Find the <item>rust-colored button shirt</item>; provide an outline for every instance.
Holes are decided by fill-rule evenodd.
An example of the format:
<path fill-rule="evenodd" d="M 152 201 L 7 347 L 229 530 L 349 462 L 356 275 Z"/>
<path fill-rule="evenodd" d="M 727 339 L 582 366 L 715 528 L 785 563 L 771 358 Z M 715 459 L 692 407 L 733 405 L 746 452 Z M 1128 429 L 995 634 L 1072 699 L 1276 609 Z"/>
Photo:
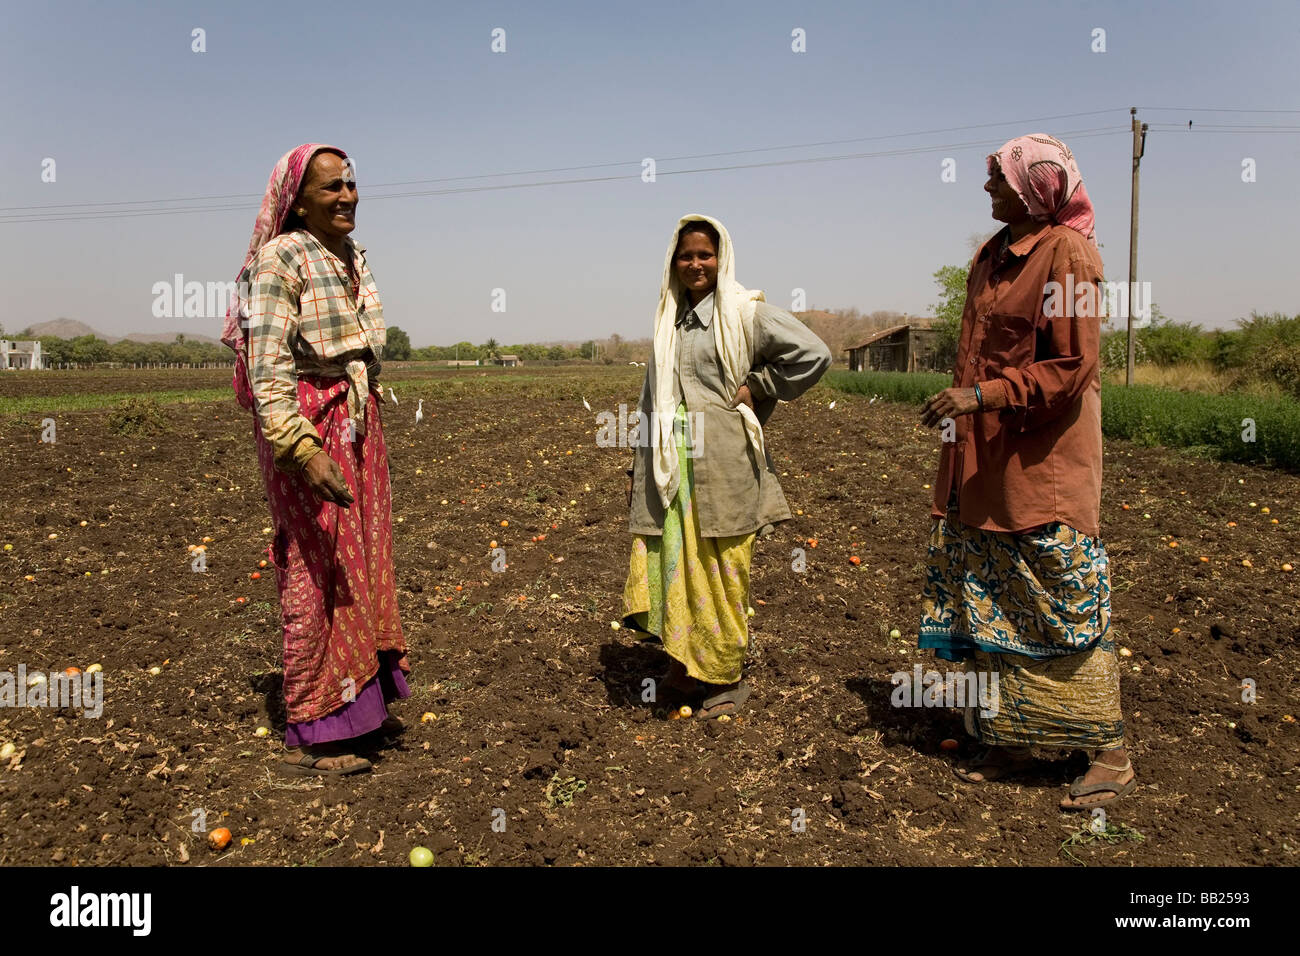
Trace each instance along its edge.
<path fill-rule="evenodd" d="M 1097 301 L 1076 300 L 1071 294 L 1089 282 L 1095 291 L 1104 274 L 1097 248 L 1068 226 L 1046 224 L 1002 249 L 1006 228 L 984 244 L 971 267 L 953 383 L 954 387 L 980 387 L 985 411 L 956 418 L 955 441 L 943 443 L 933 503 L 933 516 L 943 516 L 955 489 L 958 521 L 987 531 L 1020 532 L 1059 521 L 1092 537 L 1099 533 L 1102 451 Z"/>

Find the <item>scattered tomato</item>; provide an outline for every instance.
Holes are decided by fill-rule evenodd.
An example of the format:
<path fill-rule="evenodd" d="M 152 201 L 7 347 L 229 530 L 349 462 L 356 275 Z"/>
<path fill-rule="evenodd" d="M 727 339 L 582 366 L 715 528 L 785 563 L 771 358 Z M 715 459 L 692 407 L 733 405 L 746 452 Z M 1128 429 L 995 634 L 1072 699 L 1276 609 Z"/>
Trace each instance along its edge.
<path fill-rule="evenodd" d="M 409 854 L 409 862 L 412 867 L 427 867 L 432 866 L 435 857 L 430 849 L 421 846 L 417 846 L 412 849 Z"/>
<path fill-rule="evenodd" d="M 956 739 L 950 738 L 946 738 L 939 743 L 942 750 L 949 751 L 953 751 L 959 748 L 959 743 Z"/>
<path fill-rule="evenodd" d="M 850 563 L 856 566 L 860 565 L 861 561 L 860 557 L 856 555 L 852 555 L 849 559 Z"/>
<path fill-rule="evenodd" d="M 219 852 L 223 850 L 230 844 L 232 837 L 230 830 L 224 827 L 220 827 L 211 831 L 208 836 L 209 843 L 212 849 Z"/>
<path fill-rule="evenodd" d="M 251 572 L 250 578 L 253 580 L 259 580 L 261 576 L 260 572 Z"/>

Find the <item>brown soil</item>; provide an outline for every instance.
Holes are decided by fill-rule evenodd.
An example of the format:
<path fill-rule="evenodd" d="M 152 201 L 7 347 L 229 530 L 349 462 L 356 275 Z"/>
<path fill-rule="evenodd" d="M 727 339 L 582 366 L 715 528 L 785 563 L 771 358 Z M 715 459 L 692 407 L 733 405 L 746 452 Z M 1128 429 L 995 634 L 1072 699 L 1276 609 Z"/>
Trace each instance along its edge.
<path fill-rule="evenodd" d="M 973 787 L 956 782 L 940 740 L 962 735 L 957 711 L 892 709 L 890 675 L 933 660 L 914 646 L 938 437 L 915 426 L 915 410 L 818 389 L 777 413 L 768 431 L 791 507 L 804 512 L 757 546 L 752 586 L 754 653 L 747 672 L 755 692 L 741 720 L 672 721 L 640 700 L 641 680 L 663 672 L 663 653 L 609 624 L 618 617 L 627 553 L 622 450 L 598 449 L 583 394 L 597 411 L 635 400 L 639 372 L 562 370 L 524 375 L 463 373 L 400 385 L 414 373 L 390 373 L 402 405 L 384 409 L 393 478 L 397 571 L 415 695 L 395 708 L 410 727 L 400 745 L 373 753 L 375 772 L 358 778 L 297 780 L 276 774 L 283 723 L 264 739 L 253 735 L 266 710 L 276 716 L 280 619 L 273 574 L 250 580 L 270 540 L 248 416 L 232 402 L 168 407 L 174 430 L 153 438 L 115 438 L 102 412 L 60 414 L 57 444 L 39 444 L 39 414 L 0 422 L 0 467 L 6 477 L 0 553 L 0 670 L 104 666 L 107 698 L 101 719 L 46 709 L 0 709 L 0 740 L 18 748 L 0 767 L 0 864 L 404 864 L 413 845 L 430 846 L 441 864 L 1050 864 L 1087 819 L 1057 810 L 1066 783 L 1085 768 L 1083 756 L 1047 754 L 1022 781 Z M 1131 751 L 1143 787 L 1107 812 L 1145 839 L 1071 848 L 1089 864 L 1295 864 L 1300 846 L 1297 579 L 1280 565 L 1300 562 L 1299 477 L 1108 441 L 1102 534 L 1112 560 L 1116 643 L 1129 649 L 1122 688 Z M 196 808 L 235 837 L 220 856 L 191 827 Z M 188 548 L 207 536 L 208 572 L 192 573 Z M 198 389 L 229 380 L 221 370 L 175 379 Z M 97 390 L 120 391 L 131 376 L 96 375 Z M 490 540 L 506 548 L 507 571 L 493 574 Z M 792 548 L 806 548 L 806 572 L 791 570 Z M 1256 682 L 1257 702 L 1242 702 L 1244 679 Z M 424 397 L 425 423 L 413 424 L 416 398 Z M 492 830 L 495 808 L 504 810 L 505 833 Z M 9 395 L 21 379 L 0 376 Z"/>

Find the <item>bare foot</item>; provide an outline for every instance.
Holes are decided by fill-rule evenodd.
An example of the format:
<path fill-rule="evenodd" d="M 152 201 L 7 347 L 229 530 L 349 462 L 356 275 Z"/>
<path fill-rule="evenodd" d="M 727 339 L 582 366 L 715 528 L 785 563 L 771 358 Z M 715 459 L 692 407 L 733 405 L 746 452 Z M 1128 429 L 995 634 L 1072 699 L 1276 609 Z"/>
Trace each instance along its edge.
<path fill-rule="evenodd" d="M 970 783 L 980 784 L 995 781 L 1022 772 L 1034 762 L 1029 747 L 1005 747 L 991 746 L 983 753 L 972 759 L 962 761 L 953 768 L 958 778 Z"/>
<path fill-rule="evenodd" d="M 683 694 L 689 694 L 699 689 L 699 681 L 694 678 L 690 677 L 684 665 L 676 659 L 671 659 L 667 674 L 658 680 L 666 689 Z"/>

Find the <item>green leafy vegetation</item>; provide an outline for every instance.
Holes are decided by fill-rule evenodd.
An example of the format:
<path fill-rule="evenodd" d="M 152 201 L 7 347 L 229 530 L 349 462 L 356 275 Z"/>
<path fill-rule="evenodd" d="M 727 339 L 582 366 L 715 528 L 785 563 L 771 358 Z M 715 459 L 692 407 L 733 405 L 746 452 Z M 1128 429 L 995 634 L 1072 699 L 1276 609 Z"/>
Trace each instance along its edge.
<path fill-rule="evenodd" d="M 1217 395 L 1144 386 L 1103 385 L 1102 392 L 1102 429 L 1106 437 L 1126 439 L 1142 444 L 1176 447 L 1228 460 L 1300 469 L 1300 403 L 1286 397 L 1271 398 L 1240 394 Z M 951 384 L 951 377 L 936 373 L 866 372 L 833 371 L 826 376 L 823 383 L 842 391 L 880 397 L 886 400 L 916 405 Z"/>
<path fill-rule="evenodd" d="M 109 414 L 108 429 L 118 436 L 156 435 L 165 432 L 169 426 L 158 402 L 147 396 L 133 396 L 122 402 L 119 408 Z"/>

